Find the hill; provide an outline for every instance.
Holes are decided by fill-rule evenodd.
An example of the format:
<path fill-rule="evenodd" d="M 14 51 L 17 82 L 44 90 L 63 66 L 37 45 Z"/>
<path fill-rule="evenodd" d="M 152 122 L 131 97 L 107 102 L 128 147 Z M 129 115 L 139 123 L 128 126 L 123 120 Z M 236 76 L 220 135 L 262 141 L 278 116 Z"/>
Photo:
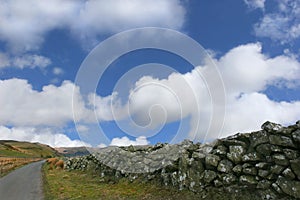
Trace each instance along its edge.
<path fill-rule="evenodd" d="M 92 152 L 96 150 L 98 150 L 98 148 L 82 147 L 59 147 L 54 149 L 57 151 L 62 155 L 66 157 L 82 156 L 89 155 L 91 151 Z"/>
<path fill-rule="evenodd" d="M 23 142 L 10 140 L 0 140 L 0 157 L 40 157 L 45 158 L 50 157 L 59 156 L 59 153 L 53 148 L 47 145 L 42 144 L 38 143 Z"/>

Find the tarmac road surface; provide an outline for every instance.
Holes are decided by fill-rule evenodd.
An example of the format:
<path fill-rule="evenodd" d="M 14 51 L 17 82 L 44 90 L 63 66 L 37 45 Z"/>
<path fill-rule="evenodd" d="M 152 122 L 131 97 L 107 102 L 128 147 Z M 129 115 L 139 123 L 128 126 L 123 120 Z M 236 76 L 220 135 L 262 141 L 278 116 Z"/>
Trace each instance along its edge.
<path fill-rule="evenodd" d="M 40 162 L 35 162 L 24 166 L 20 168 L 13 171 L 0 179 L 0 199 L 3 200 L 39 200 L 44 199 L 43 195 L 42 184 L 42 178 L 41 167 L 44 161 L 38 161 Z"/>

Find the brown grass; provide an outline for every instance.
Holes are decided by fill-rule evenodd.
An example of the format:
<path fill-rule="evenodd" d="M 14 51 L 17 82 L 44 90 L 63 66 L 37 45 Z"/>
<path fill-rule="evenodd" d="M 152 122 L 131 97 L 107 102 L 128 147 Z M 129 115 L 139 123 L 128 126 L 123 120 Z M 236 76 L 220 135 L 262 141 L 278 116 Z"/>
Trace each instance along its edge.
<path fill-rule="evenodd" d="M 41 158 L 23 158 L 5 157 L 0 157 L 0 177 L 1 177 L 5 175 L 15 169 L 26 164 L 37 161 L 41 160 Z"/>

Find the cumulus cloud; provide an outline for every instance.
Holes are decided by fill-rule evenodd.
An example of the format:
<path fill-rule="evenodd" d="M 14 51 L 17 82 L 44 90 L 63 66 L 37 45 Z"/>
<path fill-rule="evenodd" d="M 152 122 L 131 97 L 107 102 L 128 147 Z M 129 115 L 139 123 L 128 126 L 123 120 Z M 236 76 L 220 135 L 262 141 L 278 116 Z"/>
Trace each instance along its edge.
<path fill-rule="evenodd" d="M 100 0 L 92 1 L 52 0 L 42 1 L 30 0 L 26 1 L 18 0 L 1 1 L 0 6 L 0 39 L 6 42 L 9 48 L 15 52 L 25 51 L 38 49 L 44 40 L 44 36 L 48 31 L 65 28 L 69 30 L 75 35 L 84 41 L 94 39 L 97 35 L 102 34 L 113 33 L 132 28 L 150 26 L 154 26 L 165 27 L 175 29 L 180 29 L 184 22 L 185 10 L 179 0 L 162 0 L 158 1 L 144 0 L 136 0 L 126 1 L 120 0 L 110 1 Z"/>
<path fill-rule="evenodd" d="M 0 125 L 19 126 L 36 126 L 40 125 L 53 126 L 62 126 L 73 119 L 72 102 L 76 105 L 77 112 L 80 120 L 89 120 L 89 110 L 86 109 L 85 104 L 81 97 L 79 88 L 69 81 L 64 81 L 60 86 L 48 85 L 43 87 L 41 91 L 34 90 L 27 80 L 19 79 L 9 79 L 7 80 L 0 80 L 0 105 L 1 109 L 0 116 Z"/>
<path fill-rule="evenodd" d="M 110 144 L 110 146 L 122 146 L 139 145 L 148 145 L 149 143 L 149 142 L 146 137 L 142 136 L 135 138 L 135 140 L 131 140 L 127 137 L 125 136 L 121 138 L 113 138 Z"/>
<path fill-rule="evenodd" d="M 250 92 L 252 93 L 243 94 L 240 98 L 233 100 L 228 104 L 224 126 L 222 137 L 228 136 L 234 133 L 241 132 L 245 132 L 257 130 L 259 129 L 261 124 L 268 120 L 279 123 L 288 125 L 294 123 L 299 120 L 300 112 L 300 101 L 288 102 L 284 101 L 278 102 L 272 100 L 268 98 L 265 94 L 257 92 Z M 210 135 L 214 138 L 214 134 Z"/>
<path fill-rule="evenodd" d="M 291 87 L 299 85 L 300 65 L 298 61 L 293 57 L 291 57 L 284 55 L 277 56 L 273 58 L 270 58 L 262 53 L 262 47 L 260 43 L 251 43 L 246 45 L 241 45 L 231 50 L 222 57 L 217 61 L 225 83 L 226 85 L 226 91 L 231 95 L 237 96 L 241 93 L 246 93 L 259 91 L 263 91 L 268 85 L 283 86 Z"/>
<path fill-rule="evenodd" d="M 37 142 L 49 145 L 53 147 L 74 147 L 85 146 L 90 147 L 91 145 L 83 142 L 79 140 L 72 140 L 68 137 L 65 135 L 61 133 L 56 133 L 52 131 L 52 130 L 48 128 L 44 128 L 40 129 L 33 127 L 17 127 L 9 128 L 4 126 L 0 126 L 0 140 L 15 140 L 20 141 Z"/>
<path fill-rule="evenodd" d="M 284 55 L 273 57 L 268 57 L 262 53 L 262 48 L 260 43 L 251 43 L 235 47 L 219 59 L 215 59 L 216 63 L 224 81 L 226 92 L 226 112 L 224 128 L 221 135 L 213 129 L 208 132 L 206 136 L 200 135 L 195 139 L 211 139 L 232 134 L 238 131 L 246 131 L 259 129 L 261 124 L 266 120 L 272 120 L 284 124 L 293 123 L 298 120 L 300 112 L 300 101 L 290 102 L 281 101 L 277 102 L 270 99 L 263 93 L 269 86 L 293 88 L 300 86 L 300 64 L 295 58 Z M 130 91 L 129 100 L 125 106 L 128 111 L 130 116 L 138 126 L 143 126 L 150 129 L 163 124 L 177 121 L 187 117 L 191 117 L 190 126 L 191 132 L 198 131 L 202 133 L 207 130 L 212 116 L 212 110 L 217 106 L 223 106 L 212 104 L 210 92 L 199 74 L 205 74 L 210 66 L 199 66 L 187 74 L 173 73 L 166 79 L 159 79 L 148 76 L 144 76 L 135 84 L 134 88 Z M 221 113 L 217 113 L 221 116 L 213 116 L 217 120 L 223 120 Z M 215 90 L 222 89 L 214 86 L 210 88 Z M 214 76 L 205 78 L 214 80 Z M 108 112 L 109 120 L 113 116 Z M 184 135 L 188 138 L 192 138 L 191 135 Z M 103 108 L 103 104 L 99 104 L 99 108 Z M 118 104 L 118 108 L 112 108 L 117 110 L 121 107 Z M 119 98 L 114 98 L 117 103 Z"/>
<path fill-rule="evenodd" d="M 218 106 L 224 106 L 213 103 L 210 91 L 224 89 L 213 85 L 207 85 L 207 83 L 214 84 L 215 75 L 206 76 L 204 81 L 203 76 L 211 67 L 207 65 L 199 66 L 190 72 L 184 74 L 172 72 L 165 80 L 147 76 L 140 78 L 133 86 L 129 92 L 128 101 L 122 104 L 117 92 L 105 97 L 93 94 L 85 101 L 80 93 L 80 88 L 69 81 L 64 81 L 60 86 L 48 85 L 43 87 L 41 91 L 34 90 L 26 80 L 16 79 L 0 80 L 0 125 L 20 127 L 29 126 L 48 126 L 61 127 L 73 120 L 72 97 L 76 108 L 77 121 L 84 122 L 78 127 L 79 131 L 89 132 L 89 126 L 85 123 L 97 124 L 93 119 L 95 113 L 100 121 L 110 121 L 115 120 L 119 122 L 129 120 L 133 120 L 126 124 L 130 126 L 135 123 L 135 127 L 143 127 L 150 131 L 163 124 L 175 122 L 183 119 L 190 119 L 189 123 L 190 133 L 198 130 L 197 139 L 207 140 L 232 134 L 238 131 L 247 131 L 259 129 L 260 125 L 267 120 L 271 120 L 284 124 L 295 123 L 300 115 L 300 100 L 291 102 L 282 101 L 278 102 L 271 99 L 263 93 L 270 86 L 282 88 L 298 88 L 300 84 L 300 64 L 294 56 L 284 55 L 269 57 L 262 53 L 262 47 L 260 43 L 250 43 L 233 48 L 222 57 L 214 60 L 223 79 L 226 91 L 226 115 L 224 120 L 221 112 L 216 114 L 215 120 L 225 121 L 221 136 L 217 130 L 209 128 L 213 111 Z M 148 135 L 140 134 L 134 142 L 126 138 L 114 138 L 111 145 L 140 144 L 147 144 Z M 189 131 L 186 131 L 184 137 L 192 139 L 191 135 L 187 135 Z M 210 129 L 206 136 L 200 135 Z"/>
<path fill-rule="evenodd" d="M 256 8 L 264 9 L 265 5 L 265 1 L 267 0 L 244 0 L 244 1 L 247 5 L 249 7 L 253 9 L 258 9 Z"/>
<path fill-rule="evenodd" d="M 21 69 L 28 68 L 34 69 L 32 68 L 45 68 L 51 64 L 51 60 L 48 58 L 40 55 L 34 54 L 24 54 L 20 56 L 14 56 L 3 53 L 0 52 L 0 68 L 2 68 L 13 67 Z"/>
<path fill-rule="evenodd" d="M 276 9 L 271 10 L 267 10 L 263 17 L 254 27 L 255 32 L 257 36 L 262 37 L 268 37 L 275 41 L 278 41 L 284 44 L 292 41 L 300 37 L 300 2 L 297 0 L 283 0 L 278 2 Z"/>

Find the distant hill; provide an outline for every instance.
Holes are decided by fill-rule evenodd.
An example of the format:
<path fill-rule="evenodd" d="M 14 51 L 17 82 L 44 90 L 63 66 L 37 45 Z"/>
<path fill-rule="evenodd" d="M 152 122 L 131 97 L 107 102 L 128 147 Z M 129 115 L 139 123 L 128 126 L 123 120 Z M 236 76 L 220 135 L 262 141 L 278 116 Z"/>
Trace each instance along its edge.
<path fill-rule="evenodd" d="M 42 144 L 38 143 L 23 142 L 10 140 L 0 140 L 0 157 L 43 157 L 43 158 L 59 156 L 60 154 L 53 148 L 47 145 Z"/>
<path fill-rule="evenodd" d="M 82 147 L 59 147 L 54 149 L 64 156 L 69 157 L 80 156 L 89 155 L 90 153 L 91 152 L 99 150 L 99 148 Z"/>

